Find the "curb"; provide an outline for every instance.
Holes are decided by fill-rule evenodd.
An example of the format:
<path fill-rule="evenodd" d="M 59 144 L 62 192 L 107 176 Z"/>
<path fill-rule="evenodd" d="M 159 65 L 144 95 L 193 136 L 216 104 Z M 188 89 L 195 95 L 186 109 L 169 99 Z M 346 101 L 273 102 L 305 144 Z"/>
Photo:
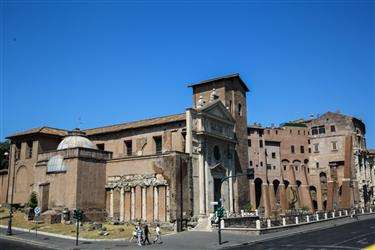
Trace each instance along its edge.
<path fill-rule="evenodd" d="M 63 235 L 59 234 L 51 233 L 40 231 L 38 231 L 38 235 L 50 236 L 58 238 L 73 240 L 76 240 L 76 237 L 72 236 Z M 83 238 L 79 237 L 78 240 L 81 241 L 101 242 L 114 241 L 126 241 L 127 239 L 128 238 L 124 238 L 104 239 L 95 239 Z M 30 233 L 35 233 L 35 230 L 25 229 L 24 228 L 12 227 L 12 229 L 23 232 Z M 176 234 L 175 232 L 173 232 L 169 233 L 163 234 L 164 237 Z M 0 228 L 6 229 L 7 227 L 8 226 L 0 225 Z"/>
<path fill-rule="evenodd" d="M 10 236 L 0 235 L 0 239 L 11 240 L 9 241 L 24 242 L 22 243 L 33 245 L 42 247 L 51 249 L 55 249 L 58 250 L 58 248 L 54 248 L 52 247 L 48 244 L 43 243 L 36 241 L 26 239 L 17 237 L 15 236 Z"/>
<path fill-rule="evenodd" d="M 257 239 L 247 242 L 236 244 L 230 246 L 226 246 L 220 249 L 225 249 L 234 247 L 239 246 L 248 246 L 257 244 L 278 239 L 287 237 L 289 236 L 301 234 L 308 233 L 321 230 L 335 227 L 353 223 L 357 222 L 357 220 L 351 220 L 339 225 L 336 224 L 324 226 L 317 228 L 308 229 L 303 231 L 298 231 L 272 237 L 266 237 L 262 239 Z M 365 218 L 361 220 L 365 220 L 374 219 L 375 217 L 371 218 Z M 362 214 L 364 215 L 360 215 L 359 217 L 367 215 L 372 215 L 370 214 Z M 270 235 L 268 234 L 263 234 L 266 235 Z"/>

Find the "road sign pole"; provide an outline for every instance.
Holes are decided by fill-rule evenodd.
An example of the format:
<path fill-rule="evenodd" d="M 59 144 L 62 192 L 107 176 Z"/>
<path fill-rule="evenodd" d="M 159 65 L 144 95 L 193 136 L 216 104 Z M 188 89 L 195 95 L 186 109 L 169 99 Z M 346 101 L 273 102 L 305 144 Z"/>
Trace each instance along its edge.
<path fill-rule="evenodd" d="M 223 244 L 222 243 L 221 238 L 221 217 L 219 217 L 218 224 L 218 233 L 219 245 Z"/>

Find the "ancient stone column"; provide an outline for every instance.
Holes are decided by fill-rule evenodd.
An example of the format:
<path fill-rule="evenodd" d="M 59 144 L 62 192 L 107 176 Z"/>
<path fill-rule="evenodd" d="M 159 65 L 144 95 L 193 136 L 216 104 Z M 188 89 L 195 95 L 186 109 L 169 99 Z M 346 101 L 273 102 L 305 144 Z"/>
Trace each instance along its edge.
<path fill-rule="evenodd" d="M 154 221 L 158 221 L 159 219 L 159 197 L 158 188 L 156 185 L 154 188 Z"/>
<path fill-rule="evenodd" d="M 233 193 L 234 195 L 233 184 L 233 178 L 229 178 L 228 182 L 229 188 L 229 211 L 232 213 L 234 210 L 233 197 L 234 197 Z M 233 171 L 231 169 L 229 172 L 229 176 L 232 176 L 233 175 Z"/>
<path fill-rule="evenodd" d="M 254 180 L 251 180 L 249 181 L 250 185 L 250 200 L 253 211 L 254 210 L 257 208 L 256 205 L 256 198 L 255 185 Z"/>
<path fill-rule="evenodd" d="M 133 186 L 131 189 L 131 220 L 134 221 L 135 219 L 135 191 Z"/>
<path fill-rule="evenodd" d="M 336 185 L 335 181 L 331 180 L 330 180 L 326 183 L 328 184 L 327 197 L 327 210 L 333 210 L 334 196 L 335 189 Z"/>
<path fill-rule="evenodd" d="M 270 199 L 269 194 L 268 190 L 269 191 L 268 185 L 267 183 L 263 183 L 262 186 L 262 194 L 264 210 L 265 211 L 264 215 L 265 217 L 269 217 L 271 214 Z"/>
<path fill-rule="evenodd" d="M 147 207 L 146 192 L 146 187 L 142 187 L 142 220 L 145 221 L 147 220 L 146 211 L 147 211 Z"/>
<path fill-rule="evenodd" d="M 199 173 L 199 207 L 200 215 L 204 215 L 206 214 L 205 189 L 205 170 L 204 157 L 202 152 L 201 152 L 198 157 Z"/>
<path fill-rule="evenodd" d="M 268 191 L 270 199 L 270 211 L 275 210 L 276 208 L 276 198 L 274 190 L 274 186 L 271 182 L 268 187 Z"/>
<path fill-rule="evenodd" d="M 124 221 L 124 205 L 125 207 L 124 202 L 124 188 L 122 187 L 120 191 L 120 221 Z"/>
<path fill-rule="evenodd" d="M 114 214 L 114 191 L 112 188 L 110 191 L 110 217 L 113 218 Z"/>
<path fill-rule="evenodd" d="M 166 186 L 166 221 L 169 222 L 170 220 L 170 187 L 168 186 Z"/>
<path fill-rule="evenodd" d="M 279 185 L 280 195 L 280 203 L 281 207 L 284 212 L 288 210 L 288 203 L 287 198 L 286 191 L 284 183 L 280 183 Z"/>

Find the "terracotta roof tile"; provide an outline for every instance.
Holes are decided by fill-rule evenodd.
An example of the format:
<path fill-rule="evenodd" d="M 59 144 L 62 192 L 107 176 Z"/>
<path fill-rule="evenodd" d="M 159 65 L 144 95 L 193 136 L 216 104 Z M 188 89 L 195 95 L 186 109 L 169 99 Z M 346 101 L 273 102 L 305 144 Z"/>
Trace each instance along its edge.
<path fill-rule="evenodd" d="M 185 113 L 181 113 L 183 114 L 179 114 L 167 116 L 148 119 L 132 122 L 125 123 L 114 125 L 107 126 L 90 129 L 83 130 L 86 134 L 87 135 L 91 135 L 115 132 L 128 129 L 132 129 L 137 128 L 150 126 L 179 121 L 182 121 L 186 119 L 186 117 Z"/>
<path fill-rule="evenodd" d="M 35 128 L 18 133 L 9 136 L 6 138 L 13 138 L 26 135 L 34 134 L 38 133 L 54 135 L 61 136 L 66 136 L 68 132 L 65 130 L 48 127 L 44 126 L 44 127 Z"/>

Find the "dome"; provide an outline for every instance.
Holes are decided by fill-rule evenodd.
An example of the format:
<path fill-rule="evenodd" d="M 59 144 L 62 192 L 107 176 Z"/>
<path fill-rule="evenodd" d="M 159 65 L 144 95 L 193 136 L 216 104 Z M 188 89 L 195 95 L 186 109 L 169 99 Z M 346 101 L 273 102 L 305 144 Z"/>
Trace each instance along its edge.
<path fill-rule="evenodd" d="M 60 150 L 64 149 L 81 147 L 82 148 L 94 149 L 98 149 L 96 145 L 87 138 L 83 136 L 81 136 L 85 134 L 77 129 L 76 129 L 69 133 L 69 135 L 64 138 L 60 143 L 57 148 L 57 150 Z"/>
<path fill-rule="evenodd" d="M 51 158 L 47 164 L 47 172 L 61 172 L 66 171 L 66 167 L 63 161 L 64 160 L 62 156 L 60 155 L 56 155 L 52 157 Z"/>

